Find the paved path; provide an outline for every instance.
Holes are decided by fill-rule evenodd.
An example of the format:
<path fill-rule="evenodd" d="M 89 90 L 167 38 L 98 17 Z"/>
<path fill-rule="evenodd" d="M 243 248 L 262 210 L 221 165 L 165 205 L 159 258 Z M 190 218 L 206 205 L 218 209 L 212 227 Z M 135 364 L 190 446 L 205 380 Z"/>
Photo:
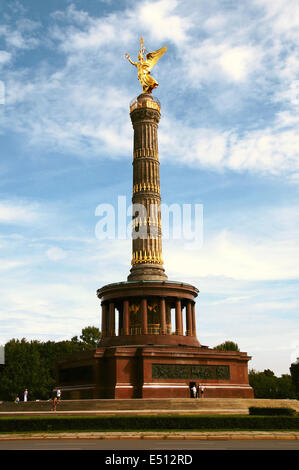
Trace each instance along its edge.
<path fill-rule="evenodd" d="M 165 414 L 167 415 L 174 414 L 178 415 L 182 414 L 184 415 L 188 415 L 216 414 L 220 414 L 218 409 L 192 410 L 133 410 L 80 410 L 66 411 L 56 410 L 55 415 L 122 415 L 126 414 L 129 415 L 161 415 Z M 6 411 L 0 412 L 0 416 L 21 415 L 46 415 L 50 414 L 53 415 L 53 410 L 47 411 Z M 248 410 L 240 409 L 221 409 L 221 414 L 249 414 Z"/>
<path fill-rule="evenodd" d="M 225 441 L 232 440 L 289 440 L 296 441 L 299 449 L 299 432 L 279 431 L 272 432 L 258 431 L 247 431 L 191 432 L 138 432 L 131 432 L 127 431 L 121 432 L 77 432 L 45 433 L 41 432 L 37 433 L 0 434 L 0 441 L 13 441 L 36 440 L 71 440 L 86 440 L 152 440 L 198 440 L 202 441 L 217 440 Z"/>
<path fill-rule="evenodd" d="M 162 435 L 147 433 L 131 434 L 127 433 L 122 435 L 115 433 L 111 433 L 103 435 L 103 433 L 91 433 L 69 434 L 63 433 L 59 438 L 57 434 L 46 435 L 44 434 L 32 436 L 25 435 L 11 436 L 1 436 L 0 445 L 0 450 L 9 450 L 13 451 L 18 450 L 101 450 L 112 451 L 115 453 L 123 451 L 156 450 L 177 450 L 175 451 L 188 450 L 196 451 L 205 450 L 287 450 L 291 451 L 299 450 L 299 436 L 292 433 L 258 433 L 245 434 L 239 433 L 232 433 L 228 434 L 222 433 L 206 433 L 199 436 L 195 434 L 182 434 Z"/>

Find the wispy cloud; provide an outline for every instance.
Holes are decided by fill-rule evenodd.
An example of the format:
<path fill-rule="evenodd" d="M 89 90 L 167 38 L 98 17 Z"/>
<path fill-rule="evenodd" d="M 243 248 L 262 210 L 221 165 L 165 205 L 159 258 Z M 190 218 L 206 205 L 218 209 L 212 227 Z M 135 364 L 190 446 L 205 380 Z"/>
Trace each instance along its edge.
<path fill-rule="evenodd" d="M 254 242 L 249 238 L 243 239 L 226 231 L 222 231 L 214 237 L 207 241 L 202 250 L 184 250 L 183 246 L 170 248 L 170 244 L 164 249 L 165 253 L 166 264 L 172 275 L 176 277 L 188 274 L 200 278 L 204 276 L 220 276 L 238 280 L 258 280 L 299 279 L 299 270 L 298 266 L 299 252 L 297 240 L 282 242 L 283 241 L 271 242 L 267 239 L 260 243 Z"/>
<path fill-rule="evenodd" d="M 0 66 L 2 66 L 4 64 L 8 63 L 11 59 L 11 54 L 8 52 L 3 50 L 1 51 L 0 52 Z"/>
<path fill-rule="evenodd" d="M 19 225 L 25 224 L 29 224 L 37 219 L 40 215 L 38 205 L 34 203 L 28 203 L 24 201 L 15 201 L 8 200 L 4 201 L 0 201 L 0 223 L 13 224 Z"/>
<path fill-rule="evenodd" d="M 210 102 L 215 106 L 216 114 L 225 113 L 231 102 L 246 114 L 245 99 L 247 93 L 265 108 L 270 101 L 280 103 L 266 127 L 258 114 L 256 124 L 245 131 L 241 124 L 195 125 L 186 121 L 186 108 L 183 122 L 166 109 L 167 119 L 162 120 L 161 154 L 170 161 L 173 157 L 185 164 L 197 164 L 217 170 L 225 168 L 232 171 L 249 171 L 289 176 L 297 172 L 298 122 L 294 106 L 298 104 L 298 92 L 295 78 L 298 62 L 296 51 L 291 47 L 295 38 L 294 19 L 291 24 L 292 35 L 281 18 L 290 18 L 289 9 L 278 1 L 273 12 L 265 1 L 259 7 L 252 5 L 250 10 L 258 15 L 258 21 L 252 16 L 244 29 L 238 27 L 242 11 L 231 12 L 225 9 L 216 15 L 196 8 L 191 15 L 176 1 L 163 0 L 143 4 L 134 9 L 127 9 L 96 18 L 72 5 L 52 15 L 53 23 L 46 34 L 65 57 L 65 63 L 58 71 L 45 63 L 36 66 L 33 75 L 27 70 L 7 74 L 7 124 L 27 133 L 33 145 L 50 145 L 58 151 L 68 151 L 80 156 L 96 156 L 103 150 L 107 156 L 122 157 L 131 151 L 131 127 L 128 120 L 129 87 L 125 86 L 135 75 L 121 57 L 125 49 L 134 47 L 140 29 L 156 42 L 167 41 L 175 48 L 165 59 L 163 78 L 168 70 L 168 80 L 171 87 L 177 86 L 185 93 L 191 86 L 194 90 L 213 86 L 216 93 Z M 15 32 L 17 38 L 23 38 L 25 20 Z M 13 41 L 9 28 L 3 25 L 1 34 Z M 169 150 L 170 129 L 176 137 Z M 194 104 L 188 101 L 191 114 L 195 111 Z M 29 23 L 26 32 L 35 27 Z M 173 61 L 174 50 L 179 60 Z M 183 81 L 174 85 L 181 76 Z M 24 39 L 20 39 L 19 48 L 23 44 Z M 284 46 L 287 39 L 290 47 Z M 253 113 L 249 123 L 257 114 Z M 158 30 L 154 35 L 153 26 Z"/>
<path fill-rule="evenodd" d="M 46 254 L 49 259 L 54 261 L 58 261 L 66 258 L 67 254 L 66 251 L 58 247 L 49 247 L 51 248 L 47 249 Z"/>
<path fill-rule="evenodd" d="M 39 43 L 39 39 L 31 34 L 40 27 L 38 23 L 28 19 L 18 21 L 17 27 L 4 24 L 0 24 L 0 35 L 4 40 L 8 48 L 14 50 L 23 49 L 32 49 L 36 47 Z"/>

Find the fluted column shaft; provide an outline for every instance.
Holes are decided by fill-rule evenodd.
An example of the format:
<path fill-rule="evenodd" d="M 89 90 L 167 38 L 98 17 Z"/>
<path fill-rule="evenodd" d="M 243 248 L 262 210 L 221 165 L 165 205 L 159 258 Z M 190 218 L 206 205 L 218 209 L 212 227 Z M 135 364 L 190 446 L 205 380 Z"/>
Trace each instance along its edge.
<path fill-rule="evenodd" d="M 163 266 L 160 204 L 161 200 L 160 195 L 159 161 L 158 150 L 158 125 L 160 118 L 160 105 L 149 94 L 141 94 L 130 108 L 130 114 L 134 132 L 133 187 L 133 211 L 132 232 L 133 236 L 132 245 L 132 268 L 127 280 L 167 280 Z"/>

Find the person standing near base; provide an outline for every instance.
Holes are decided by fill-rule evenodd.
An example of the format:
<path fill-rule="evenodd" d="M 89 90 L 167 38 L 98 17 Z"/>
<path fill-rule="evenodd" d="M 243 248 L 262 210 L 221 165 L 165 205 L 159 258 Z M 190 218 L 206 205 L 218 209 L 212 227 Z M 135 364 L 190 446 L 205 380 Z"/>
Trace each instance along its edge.
<path fill-rule="evenodd" d="M 61 390 L 59 389 L 57 389 L 57 400 L 60 401 L 61 397 Z"/>
<path fill-rule="evenodd" d="M 24 402 L 27 402 L 28 398 L 28 389 L 25 389 L 24 394 Z"/>
<path fill-rule="evenodd" d="M 57 401 L 57 397 L 54 397 L 53 403 L 53 407 L 52 410 L 55 411 L 56 411 L 57 403 L 58 399 Z"/>
<path fill-rule="evenodd" d="M 202 384 L 200 387 L 200 393 L 202 399 L 204 396 L 204 388 Z"/>

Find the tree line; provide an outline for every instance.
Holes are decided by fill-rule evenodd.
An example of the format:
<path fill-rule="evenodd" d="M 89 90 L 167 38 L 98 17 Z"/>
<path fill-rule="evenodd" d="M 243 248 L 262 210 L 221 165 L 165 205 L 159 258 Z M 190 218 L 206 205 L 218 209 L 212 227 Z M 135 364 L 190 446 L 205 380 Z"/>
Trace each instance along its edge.
<path fill-rule="evenodd" d="M 297 390 L 294 382 L 294 378 L 292 375 L 286 374 L 281 375 L 281 377 L 277 377 L 272 370 L 267 369 L 262 372 L 260 372 L 253 370 L 249 370 L 249 382 L 254 391 L 254 397 L 257 398 L 282 399 L 299 399 L 299 387 Z"/>
<path fill-rule="evenodd" d="M 52 341 L 42 342 L 36 340 L 32 341 L 13 339 L 7 342 L 5 346 L 5 364 L 0 370 L 0 401 L 12 401 L 18 396 L 23 399 L 24 390 L 28 388 L 29 394 L 28 398 L 30 401 L 37 400 L 46 400 L 52 398 L 52 391 L 56 385 L 56 361 L 68 355 L 96 347 L 101 337 L 101 332 L 97 327 L 89 326 L 82 330 L 80 337 L 75 336 L 69 340 L 56 342 Z M 276 377 L 273 371 L 268 369 L 261 372 L 249 370 L 249 382 L 253 389 L 255 398 L 262 398 L 299 399 L 299 360 L 290 367 L 291 374 L 284 374 L 280 377 Z M 229 340 L 213 349 L 231 351 L 239 351 L 238 345 Z"/>
<path fill-rule="evenodd" d="M 97 344 L 101 337 L 100 329 L 90 326 L 83 329 L 80 337 L 74 336 L 71 340 L 67 340 L 56 342 L 52 341 L 42 342 L 36 340 L 28 341 L 24 338 L 20 340 L 16 339 L 12 339 L 5 344 L 5 362 L 0 371 L 0 400 L 5 401 L 12 401 L 18 396 L 22 401 L 25 388 L 29 390 L 28 400 L 46 400 L 52 398 L 52 391 L 56 384 L 56 361 L 68 355 L 96 347 Z"/>

